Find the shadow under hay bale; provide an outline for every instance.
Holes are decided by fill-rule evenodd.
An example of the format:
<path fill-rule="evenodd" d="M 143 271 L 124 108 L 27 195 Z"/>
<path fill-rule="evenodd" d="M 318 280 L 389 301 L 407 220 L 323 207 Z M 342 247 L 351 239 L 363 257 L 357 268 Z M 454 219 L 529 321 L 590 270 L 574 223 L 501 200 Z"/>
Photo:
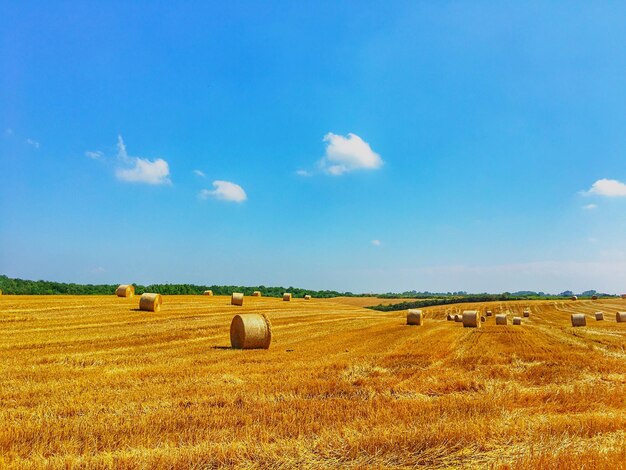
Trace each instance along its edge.
<path fill-rule="evenodd" d="M 159 312 L 161 308 L 162 302 L 162 297 L 160 294 L 152 293 L 143 293 L 140 299 L 139 310 L 146 311 Z"/>
<path fill-rule="evenodd" d="M 237 349 L 268 349 L 272 340 L 271 324 L 269 320 L 265 315 L 259 314 L 239 314 L 234 317 L 231 323 L 230 332 L 230 336 L 232 348 Z"/>

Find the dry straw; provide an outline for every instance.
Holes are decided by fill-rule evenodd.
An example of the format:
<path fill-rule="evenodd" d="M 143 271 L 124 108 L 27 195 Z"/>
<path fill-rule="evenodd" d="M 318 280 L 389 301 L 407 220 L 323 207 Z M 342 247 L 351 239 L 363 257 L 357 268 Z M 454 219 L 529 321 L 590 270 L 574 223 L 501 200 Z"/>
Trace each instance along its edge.
<path fill-rule="evenodd" d="M 231 347 L 237 349 L 268 349 L 270 345 L 272 336 L 271 325 L 269 319 L 263 314 L 239 314 L 234 317 L 231 323 L 230 331 Z"/>
<path fill-rule="evenodd" d="M 283 296 L 283 301 L 291 301 L 292 297 L 292 294 L 290 293 L 284 293 Z"/>
<path fill-rule="evenodd" d="M 308 295 L 308 294 L 304 296 L 304 300 L 311 300 L 312 297 L 310 296 L 312 295 Z"/>
<path fill-rule="evenodd" d="M 243 305 L 244 295 L 243 293 L 232 293 L 231 298 L 231 305 L 241 306 Z"/>
<path fill-rule="evenodd" d="M 141 295 L 139 306 L 140 310 L 145 311 L 149 311 L 156 312 L 160 311 L 162 303 L 162 297 L 160 294 L 152 293 L 145 293 Z"/>
<path fill-rule="evenodd" d="M 131 297 L 135 294 L 135 289 L 133 285 L 120 285 L 116 290 L 116 295 L 119 297 Z"/>
<path fill-rule="evenodd" d="M 626 322 L 626 312 L 617 312 L 616 315 L 616 322 Z"/>
<path fill-rule="evenodd" d="M 579 327 L 586 326 L 586 316 L 583 314 L 572 314 L 571 317 L 571 322 L 573 327 Z"/>
<path fill-rule="evenodd" d="M 495 317 L 496 325 L 507 325 L 508 321 L 507 316 L 506 314 L 497 314 Z"/>
<path fill-rule="evenodd" d="M 407 325 L 414 325 L 421 326 L 423 323 L 423 314 L 422 310 L 414 309 L 409 309 L 407 315 Z"/>
<path fill-rule="evenodd" d="M 527 318 L 529 317 L 531 312 L 530 311 L 529 309 L 525 309 L 523 312 L 523 317 Z"/>
<path fill-rule="evenodd" d="M 252 295 L 254 297 L 261 297 L 262 295 L 260 291 L 254 291 Z"/>
<path fill-rule="evenodd" d="M 208 296 L 213 296 L 213 291 L 211 290 L 205 290 L 203 293 L 203 295 Z"/>
<path fill-rule="evenodd" d="M 595 317 L 596 321 L 603 321 L 604 319 L 604 313 L 599 311 L 600 312 L 595 312 Z"/>
<path fill-rule="evenodd" d="M 478 311 L 473 310 L 463 311 L 462 317 L 463 327 L 467 328 L 472 327 L 472 328 L 476 327 L 480 327 L 481 323 L 481 318 Z"/>
<path fill-rule="evenodd" d="M 512 322 L 513 325 L 521 325 L 522 323 L 522 317 L 521 317 L 515 316 L 517 317 L 513 317 Z"/>

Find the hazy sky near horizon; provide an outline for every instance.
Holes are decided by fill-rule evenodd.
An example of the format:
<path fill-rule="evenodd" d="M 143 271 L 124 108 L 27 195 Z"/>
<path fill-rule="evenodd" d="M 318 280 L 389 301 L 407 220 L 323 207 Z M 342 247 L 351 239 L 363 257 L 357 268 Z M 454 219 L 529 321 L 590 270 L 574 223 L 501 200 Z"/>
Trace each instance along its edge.
<path fill-rule="evenodd" d="M 14 277 L 90 283 L 156 282 L 295 286 L 365 292 L 416 290 L 490 292 L 526 290 L 626 292 L 626 4 L 615 2 L 233 2 L 0 2 L 0 273 Z"/>

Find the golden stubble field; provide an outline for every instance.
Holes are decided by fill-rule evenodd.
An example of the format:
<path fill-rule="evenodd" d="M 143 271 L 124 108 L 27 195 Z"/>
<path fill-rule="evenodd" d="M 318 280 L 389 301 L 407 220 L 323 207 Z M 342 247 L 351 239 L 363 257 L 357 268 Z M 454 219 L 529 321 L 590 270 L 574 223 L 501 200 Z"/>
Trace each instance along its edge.
<path fill-rule="evenodd" d="M 626 468 L 626 323 L 615 323 L 614 312 L 626 309 L 626 300 L 562 302 L 511 302 L 428 308 L 425 326 L 406 327 L 405 312 L 375 312 L 337 300 L 285 301 L 267 298 L 246 298 L 243 308 L 231 306 L 227 297 L 165 296 L 161 313 L 137 312 L 138 297 L 127 299 L 110 296 L 0 296 L 0 468 L 212 468 L 225 465 L 252 468 L 418 467 L 431 468 Z M 232 316 L 240 312 L 264 312 L 272 319 L 274 336 L 270 350 L 230 350 L 229 327 Z M 529 305 L 533 313 L 523 326 L 495 326 L 493 316 L 481 329 L 464 329 L 460 323 L 444 321 L 446 313 L 474 307 L 484 310 L 488 307 L 496 312 L 508 310 L 513 317 Z M 570 328 L 570 312 L 592 313 L 602 309 L 609 319 L 598 323 L 589 316 L 587 328 Z"/>

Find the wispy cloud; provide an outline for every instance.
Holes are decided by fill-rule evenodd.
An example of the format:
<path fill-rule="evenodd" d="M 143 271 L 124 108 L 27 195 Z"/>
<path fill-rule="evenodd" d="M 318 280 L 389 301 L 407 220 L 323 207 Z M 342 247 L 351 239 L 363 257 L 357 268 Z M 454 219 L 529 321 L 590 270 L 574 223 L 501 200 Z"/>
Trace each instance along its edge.
<path fill-rule="evenodd" d="M 104 153 L 100 151 L 86 151 L 85 154 L 88 158 L 95 159 L 100 159 L 104 157 Z"/>
<path fill-rule="evenodd" d="M 583 206 L 582 208 L 586 210 L 594 210 L 598 208 L 598 206 L 599 205 L 591 203 L 593 204 L 588 204 Z"/>
<path fill-rule="evenodd" d="M 212 182 L 214 190 L 203 189 L 199 192 L 198 197 L 200 199 L 205 200 L 209 198 L 213 198 L 225 201 L 241 203 L 247 200 L 247 195 L 243 188 L 239 185 L 231 182 L 225 181 L 217 180 Z"/>
<path fill-rule="evenodd" d="M 383 165 L 383 161 L 380 155 L 373 151 L 368 143 L 358 136 L 352 133 L 345 136 L 327 133 L 322 140 L 327 143 L 325 156 L 321 159 L 319 163 L 322 169 L 328 174 L 336 176 L 357 170 L 374 170 L 378 169 Z"/>
<path fill-rule="evenodd" d="M 118 136 L 118 141 L 117 145 L 118 153 L 118 160 L 123 166 L 116 168 L 116 177 L 121 181 L 135 183 L 141 183 L 154 185 L 171 184 L 169 166 L 166 160 L 159 158 L 154 160 L 150 160 L 145 158 L 130 156 L 127 151 L 126 146 L 121 136 Z"/>
<path fill-rule="evenodd" d="M 30 138 L 25 139 L 25 143 L 35 148 L 35 149 L 39 149 L 40 145 L 40 143 Z"/>
<path fill-rule="evenodd" d="M 196 169 L 192 171 L 195 172 L 193 173 L 200 177 L 204 177 L 203 178 L 206 176 L 205 173 L 200 170 Z"/>
<path fill-rule="evenodd" d="M 596 181 L 591 187 L 588 191 L 584 191 L 583 194 L 588 195 L 594 195 L 606 197 L 626 197 L 626 184 L 617 180 L 604 178 Z"/>
<path fill-rule="evenodd" d="M 299 176 L 305 177 L 309 177 L 313 175 L 313 173 L 307 170 L 301 169 L 300 169 L 296 171 L 296 174 Z"/>
<path fill-rule="evenodd" d="M 377 239 L 373 239 L 372 241 L 371 239 L 371 243 L 373 246 L 377 246 L 377 247 L 382 245 L 382 243 L 381 241 Z"/>

